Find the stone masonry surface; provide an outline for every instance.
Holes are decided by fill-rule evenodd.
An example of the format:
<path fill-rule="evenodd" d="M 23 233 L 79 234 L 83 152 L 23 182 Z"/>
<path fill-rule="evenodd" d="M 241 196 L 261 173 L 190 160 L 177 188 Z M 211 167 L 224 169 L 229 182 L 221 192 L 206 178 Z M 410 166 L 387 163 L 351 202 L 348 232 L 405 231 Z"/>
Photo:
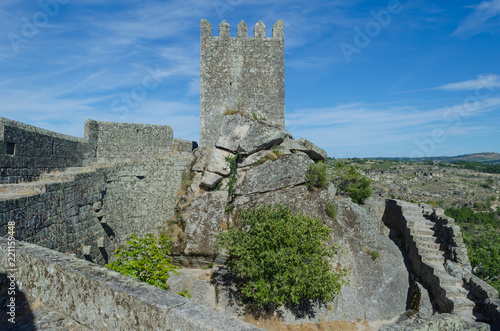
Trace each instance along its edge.
<path fill-rule="evenodd" d="M 107 122 L 87 120 L 85 124 L 85 138 L 91 145 L 95 152 L 95 157 L 97 162 L 122 161 L 131 161 L 151 157 L 156 158 L 166 156 L 172 151 L 174 143 L 173 132 L 170 126 L 123 123 Z"/>
<path fill-rule="evenodd" d="M 131 163 L 117 163 L 113 167 L 91 168 L 70 168 L 63 172 L 43 174 L 38 182 L 22 184 L 0 184 L 0 235 L 6 235 L 9 220 L 16 222 L 15 238 L 65 253 L 74 254 L 79 257 L 101 264 L 108 263 L 109 257 L 119 244 L 123 244 L 132 233 L 144 234 L 157 232 L 158 225 L 163 224 L 173 216 L 176 194 L 181 182 L 182 173 L 187 169 L 192 159 L 191 153 L 183 154 L 178 153 L 164 159 L 152 159 Z M 11 193 L 11 197 L 2 199 L 6 192 L 11 192 L 20 186 L 24 187 L 24 191 Z"/>
<path fill-rule="evenodd" d="M 0 119 L 3 129 L 2 176 L 0 182 L 0 235 L 7 235 L 9 221 L 15 221 L 15 238 L 79 257 L 102 265 L 108 263 L 113 251 L 133 233 L 143 234 L 157 232 L 158 225 L 163 224 L 173 216 L 176 196 L 181 183 L 182 173 L 187 171 L 192 160 L 192 142 L 178 139 L 175 147 L 172 129 L 168 126 L 103 122 L 88 120 L 85 124 L 85 139 L 70 137 L 5 119 Z M 26 172 L 24 167 L 32 167 Z"/>
<path fill-rule="evenodd" d="M 37 179 L 42 172 L 54 170 L 61 170 L 67 167 L 79 167 L 84 165 L 84 160 L 89 157 L 91 150 L 90 145 L 83 138 L 77 138 L 53 132 L 0 117 L 0 183 L 11 183 L 32 181 Z"/>
<path fill-rule="evenodd" d="M 234 318 L 226 317 L 210 309 L 190 302 L 185 298 L 178 295 L 138 281 L 94 264 L 35 245 L 16 241 L 16 268 L 20 271 L 16 272 L 17 290 L 29 296 L 41 299 L 42 303 L 59 311 L 82 325 L 94 330 L 208 330 L 214 331 L 227 330 L 261 330 L 256 327 Z M 7 264 L 7 238 L 0 238 L 0 273 L 6 274 Z"/>
<path fill-rule="evenodd" d="M 219 36 L 212 36 L 212 25 L 206 20 L 201 20 L 200 104 L 200 147 L 210 147 L 215 145 L 218 135 L 223 114 L 226 110 L 240 110 L 251 116 L 263 117 L 272 123 L 284 126 L 284 34 L 283 21 L 279 20 L 273 26 L 272 37 L 266 37 L 265 26 L 260 20 L 255 26 L 254 37 L 248 37 L 248 27 L 242 20 L 237 29 L 237 37 L 230 37 L 230 25 L 225 21 L 219 25 Z"/>

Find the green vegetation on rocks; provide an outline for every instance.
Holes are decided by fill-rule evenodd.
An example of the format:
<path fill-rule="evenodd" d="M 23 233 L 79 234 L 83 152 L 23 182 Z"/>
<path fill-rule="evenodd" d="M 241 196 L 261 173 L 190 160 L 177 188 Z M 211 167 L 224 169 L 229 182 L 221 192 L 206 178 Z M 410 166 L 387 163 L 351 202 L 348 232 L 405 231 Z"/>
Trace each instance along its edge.
<path fill-rule="evenodd" d="M 329 180 L 328 178 L 327 165 L 321 161 L 310 165 L 306 174 L 306 183 L 309 189 L 320 188 L 327 188 Z"/>
<path fill-rule="evenodd" d="M 124 246 L 117 249 L 114 254 L 117 259 L 106 266 L 110 269 L 163 289 L 168 289 L 167 281 L 172 271 L 176 274 L 177 266 L 172 265 L 172 259 L 169 258 L 170 252 L 171 242 L 169 238 L 166 234 L 160 234 L 159 238 L 152 234 L 148 234 L 144 237 L 140 238 L 133 234 Z"/>
<path fill-rule="evenodd" d="M 461 227 L 463 236 L 468 252 L 468 254 L 474 274 L 481 278 L 500 291 L 500 213 L 491 210 L 486 212 L 475 212 L 471 207 L 463 207 L 461 208 L 449 208 L 445 211 L 447 215 L 454 218 Z"/>
<path fill-rule="evenodd" d="M 338 185 L 339 189 L 346 193 L 348 193 L 354 203 L 362 204 L 366 198 L 370 197 L 372 193 L 371 185 L 371 180 L 367 177 L 363 175 L 358 171 L 354 165 L 345 165 L 339 162 L 335 165 L 338 176 Z"/>
<path fill-rule="evenodd" d="M 239 218 L 240 228 L 232 228 L 227 232 L 220 234 L 217 240 L 218 244 L 226 249 L 229 255 L 227 265 L 236 275 L 240 283 L 242 293 L 245 298 L 255 303 L 262 309 L 273 309 L 283 304 L 297 304 L 302 300 L 321 300 L 325 302 L 330 301 L 334 295 L 338 294 L 342 285 L 347 283 L 347 270 L 338 268 L 333 271 L 330 262 L 340 248 L 336 245 L 328 246 L 331 230 L 323 224 L 320 219 L 311 218 L 301 214 L 293 214 L 288 207 L 281 205 L 265 205 L 252 210 L 243 211 Z"/>

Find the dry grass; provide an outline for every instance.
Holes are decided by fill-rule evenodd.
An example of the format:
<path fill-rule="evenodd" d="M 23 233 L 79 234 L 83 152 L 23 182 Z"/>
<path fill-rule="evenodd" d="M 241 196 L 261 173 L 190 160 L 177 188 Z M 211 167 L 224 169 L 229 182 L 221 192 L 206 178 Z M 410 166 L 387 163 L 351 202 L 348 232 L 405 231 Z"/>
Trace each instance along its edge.
<path fill-rule="evenodd" d="M 312 323 L 290 324 L 286 324 L 282 322 L 275 318 L 269 319 L 261 319 L 257 320 L 252 317 L 248 317 L 244 320 L 247 322 L 255 325 L 266 330 L 275 331 L 355 331 L 360 329 L 360 326 L 363 330 L 368 326 L 367 322 L 361 323 L 357 323 L 349 321 L 338 321 L 326 322 Z"/>
<path fill-rule="evenodd" d="M 226 106 L 225 112 L 224 110 L 223 115 L 232 115 L 237 114 L 244 115 L 244 112 L 242 110 L 236 109 L 231 109 L 227 107 Z"/>
<path fill-rule="evenodd" d="M 210 269 L 206 269 L 208 270 L 204 270 L 204 272 L 198 276 L 198 279 L 205 281 L 210 282 L 212 275 L 212 270 Z"/>
<path fill-rule="evenodd" d="M 221 228 L 223 231 L 227 231 L 228 230 L 228 226 L 226 221 L 224 220 L 221 224 Z"/>

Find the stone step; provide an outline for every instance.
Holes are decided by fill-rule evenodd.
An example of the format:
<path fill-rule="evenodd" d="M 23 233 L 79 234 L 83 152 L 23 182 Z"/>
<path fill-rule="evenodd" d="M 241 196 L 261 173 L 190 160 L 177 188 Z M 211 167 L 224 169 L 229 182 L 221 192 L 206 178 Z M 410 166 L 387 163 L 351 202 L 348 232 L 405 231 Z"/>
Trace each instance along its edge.
<path fill-rule="evenodd" d="M 441 252 L 440 248 L 440 244 L 431 242 L 428 242 L 416 240 L 416 245 L 418 248 L 419 249 L 427 249 L 439 251 Z"/>
<path fill-rule="evenodd" d="M 433 271 L 432 271 L 435 276 L 438 277 L 442 275 L 447 275 L 443 262 L 426 262 L 425 264 L 429 267 L 433 269 Z"/>
<path fill-rule="evenodd" d="M 426 263 L 428 262 L 433 263 L 444 263 L 445 261 L 444 257 L 439 255 L 434 254 L 428 255 L 421 254 L 422 261 Z"/>
<path fill-rule="evenodd" d="M 431 221 L 429 221 L 425 219 L 419 219 L 417 220 L 408 222 L 410 226 L 414 228 L 425 229 L 430 229 L 434 227 L 435 225 L 435 223 Z"/>
<path fill-rule="evenodd" d="M 418 246 L 417 244 L 417 248 L 419 255 L 435 255 L 443 257 L 444 253 L 443 251 L 439 250 L 439 248 L 431 248 L 427 246 Z"/>
<path fill-rule="evenodd" d="M 450 299 L 451 300 L 467 300 L 471 302 L 473 302 L 468 299 L 467 298 L 467 294 L 468 296 L 469 292 L 461 286 L 451 285 L 441 285 L 441 286 L 446 292 L 446 297 Z"/>
<path fill-rule="evenodd" d="M 51 181 L 58 181 L 56 182 L 65 181 L 69 181 L 74 180 L 74 175 L 82 173 L 85 173 L 94 171 L 95 170 L 91 167 L 71 167 L 64 169 L 64 171 L 55 171 L 48 173 L 42 173 L 40 176 L 40 181 L 44 182 Z"/>
<path fill-rule="evenodd" d="M 465 296 L 469 293 L 462 288 L 463 282 L 462 280 L 451 276 L 445 273 L 437 272 L 435 274 L 439 279 L 440 284 L 443 288 L 446 287 L 456 287 L 464 291 L 465 291 Z M 459 292 L 463 293 L 462 291 Z"/>
<path fill-rule="evenodd" d="M 461 316 L 464 321 L 471 324 L 477 321 L 476 315 L 475 317 L 472 309 L 465 309 L 463 310 L 455 310 L 454 309 L 453 314 Z"/>
<path fill-rule="evenodd" d="M 409 230 L 413 235 L 424 236 L 432 236 L 434 235 L 434 231 L 429 229 L 413 228 Z"/>
<path fill-rule="evenodd" d="M 432 235 L 414 234 L 413 236 L 416 241 L 432 243 L 438 243 L 438 239 L 434 236 Z"/>
<path fill-rule="evenodd" d="M 458 299 L 454 298 L 450 298 L 453 303 L 453 311 L 455 314 L 460 311 L 462 312 L 466 311 L 470 311 L 471 315 L 475 305 L 475 303 L 470 300 L 466 298 L 462 298 Z"/>

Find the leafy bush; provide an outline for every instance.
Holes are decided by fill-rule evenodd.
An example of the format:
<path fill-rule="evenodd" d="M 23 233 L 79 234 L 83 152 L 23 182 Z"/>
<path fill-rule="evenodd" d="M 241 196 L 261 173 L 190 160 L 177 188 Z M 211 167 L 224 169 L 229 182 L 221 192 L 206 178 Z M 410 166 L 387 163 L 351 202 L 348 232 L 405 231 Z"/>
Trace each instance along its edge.
<path fill-rule="evenodd" d="M 337 216 L 338 210 L 337 206 L 335 205 L 334 201 L 328 201 L 327 204 L 327 212 L 328 216 L 332 218 L 333 219 Z"/>
<path fill-rule="evenodd" d="M 306 183 L 310 189 L 317 188 L 326 188 L 328 185 L 328 180 L 327 165 L 321 161 L 310 165 L 306 173 Z"/>
<path fill-rule="evenodd" d="M 260 308 L 275 308 L 282 304 L 297 304 L 304 299 L 329 301 L 335 295 L 339 293 L 341 285 L 346 284 L 347 269 L 330 270 L 329 259 L 333 257 L 339 249 L 338 245 L 326 246 L 326 242 L 330 239 L 330 229 L 322 224 L 321 220 L 308 217 L 301 214 L 292 214 L 288 207 L 281 205 L 265 205 L 255 209 L 242 212 L 239 219 L 242 229 L 232 228 L 227 232 L 220 234 L 217 240 L 218 244 L 227 249 L 230 257 L 226 263 L 235 274 L 240 282 L 242 294 L 248 299 L 258 304 Z"/>
<path fill-rule="evenodd" d="M 169 272 L 173 271 L 176 274 L 177 267 L 172 264 L 172 260 L 169 258 L 171 243 L 169 237 L 165 234 L 161 234 L 158 238 L 152 234 L 148 234 L 142 238 L 138 238 L 134 233 L 123 247 L 118 248 L 113 255 L 118 259 L 106 265 L 110 269 L 139 280 L 164 289 L 168 288 L 167 281 L 169 277 Z"/>
<path fill-rule="evenodd" d="M 183 290 L 177 293 L 179 295 L 187 298 L 191 298 L 191 294 L 190 294 L 189 290 L 185 289 L 186 290 Z"/>
<path fill-rule="evenodd" d="M 500 221 L 499 214 L 493 210 L 476 212 L 472 208 L 464 206 L 460 208 L 447 208 L 445 214 L 454 218 L 461 227 L 464 241 L 467 248 L 469 258 L 474 274 L 481 278 L 500 291 Z"/>
<path fill-rule="evenodd" d="M 364 176 L 358 172 L 356 168 L 352 165 L 347 165 L 347 166 L 340 168 L 340 178 L 339 189 L 349 194 L 353 202 L 358 204 L 362 204 L 366 198 L 370 197 L 372 193 L 372 190 L 370 186 L 371 181 L 368 177 Z"/>

